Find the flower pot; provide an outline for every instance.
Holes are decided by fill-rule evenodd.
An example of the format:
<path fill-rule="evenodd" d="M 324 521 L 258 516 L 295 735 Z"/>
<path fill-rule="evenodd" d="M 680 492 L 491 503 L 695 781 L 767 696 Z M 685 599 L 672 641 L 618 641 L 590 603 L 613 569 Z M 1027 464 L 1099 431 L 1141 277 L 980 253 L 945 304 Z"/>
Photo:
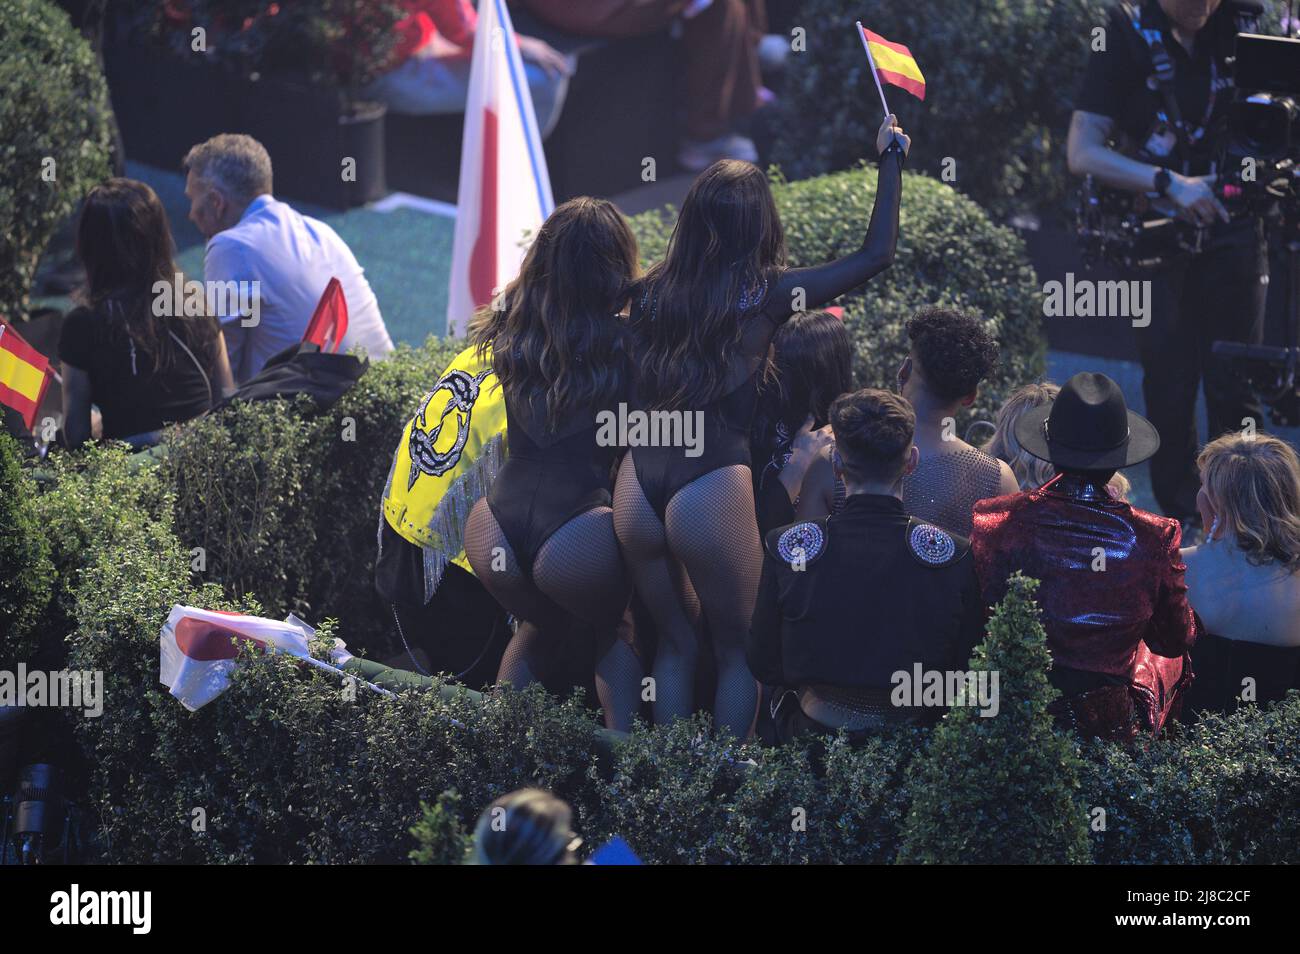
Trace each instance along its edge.
<path fill-rule="evenodd" d="M 198 57 L 189 60 L 147 47 L 117 46 L 106 49 L 106 70 L 128 158 L 179 172 L 181 160 L 191 146 L 221 132 L 245 133 L 261 141 L 272 158 L 275 195 L 329 208 L 344 208 L 376 200 L 386 194 L 384 146 L 385 106 L 366 102 L 346 103 L 339 90 L 270 77 L 244 76 L 217 67 Z"/>

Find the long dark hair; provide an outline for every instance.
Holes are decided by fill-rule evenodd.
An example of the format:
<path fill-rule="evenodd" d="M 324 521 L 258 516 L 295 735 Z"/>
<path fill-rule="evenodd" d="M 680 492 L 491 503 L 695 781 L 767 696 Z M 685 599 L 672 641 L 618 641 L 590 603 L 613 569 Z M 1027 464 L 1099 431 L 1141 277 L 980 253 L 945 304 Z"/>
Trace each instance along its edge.
<path fill-rule="evenodd" d="M 174 245 L 165 210 L 155 192 L 147 184 L 127 178 L 112 178 L 91 190 L 84 203 L 77 227 L 76 250 L 87 276 L 87 284 L 77 297 L 106 321 L 114 334 L 130 341 L 146 366 L 157 372 L 168 369 L 174 359 L 175 346 L 167 330 L 173 331 L 210 370 L 213 363 L 218 326 L 212 316 L 185 317 L 182 299 L 169 302 L 175 321 L 154 315 L 155 284 L 161 281 L 174 288 L 178 270 L 174 258 Z"/>
<path fill-rule="evenodd" d="M 811 413 L 816 428 L 829 423 L 829 407 L 836 397 L 853 389 L 852 370 L 853 342 L 842 321 L 823 310 L 796 314 L 776 331 L 772 341 L 772 356 L 763 378 L 753 434 L 756 446 L 770 453 L 778 442 L 778 428 L 791 438 Z"/>
<path fill-rule="evenodd" d="M 496 304 L 480 310 L 470 325 L 470 339 L 482 352 L 490 345 L 493 349 L 493 368 L 511 403 L 528 401 L 544 393 L 548 422 L 553 429 L 562 415 L 571 410 L 606 404 L 623 394 L 626 380 L 622 323 L 617 316 L 639 271 L 637 241 L 620 212 L 607 200 L 579 196 L 558 206 L 542 225 L 525 255 L 518 277 L 505 288 Z"/>
<path fill-rule="evenodd" d="M 649 270 L 639 294 L 637 330 L 645 348 L 641 373 L 645 394 L 654 407 L 671 409 L 698 406 L 719 397 L 725 385 L 727 363 L 742 337 L 742 317 L 759 305 L 776 272 L 786 264 L 783 228 L 766 178 L 754 164 L 735 160 L 721 160 L 701 173 L 687 194 L 663 261 Z"/>

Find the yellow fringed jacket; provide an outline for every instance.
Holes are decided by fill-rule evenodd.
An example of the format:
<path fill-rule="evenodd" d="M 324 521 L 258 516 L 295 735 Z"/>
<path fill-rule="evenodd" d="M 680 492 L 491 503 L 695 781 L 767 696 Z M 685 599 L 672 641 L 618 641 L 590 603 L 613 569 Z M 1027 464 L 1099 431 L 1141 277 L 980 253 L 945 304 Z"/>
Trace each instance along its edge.
<path fill-rule="evenodd" d="M 383 517 L 395 532 L 424 551 L 425 601 L 433 595 L 449 561 L 470 570 L 463 548 L 463 527 L 473 505 L 485 495 L 506 455 L 506 414 L 503 391 L 496 384 L 490 347 L 481 358 L 475 345 L 457 354 L 404 428 L 385 487 L 382 506 Z"/>

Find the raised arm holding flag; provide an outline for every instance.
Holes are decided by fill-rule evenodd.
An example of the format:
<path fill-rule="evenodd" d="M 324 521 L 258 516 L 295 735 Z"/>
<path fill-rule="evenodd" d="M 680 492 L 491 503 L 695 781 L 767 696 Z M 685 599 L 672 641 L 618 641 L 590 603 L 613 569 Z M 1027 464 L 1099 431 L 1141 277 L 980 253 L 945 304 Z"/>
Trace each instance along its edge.
<path fill-rule="evenodd" d="M 889 127 L 890 138 L 902 137 L 899 145 L 906 151 L 907 145 L 895 117 L 890 110 L 883 90 L 882 81 L 901 87 L 921 99 L 925 99 L 925 80 L 913 56 L 906 46 L 892 42 L 866 29 L 859 20 L 855 25 L 868 59 L 885 116 L 885 126 Z M 878 140 L 878 149 L 883 151 L 889 140 L 885 138 L 885 127 L 882 127 Z"/>

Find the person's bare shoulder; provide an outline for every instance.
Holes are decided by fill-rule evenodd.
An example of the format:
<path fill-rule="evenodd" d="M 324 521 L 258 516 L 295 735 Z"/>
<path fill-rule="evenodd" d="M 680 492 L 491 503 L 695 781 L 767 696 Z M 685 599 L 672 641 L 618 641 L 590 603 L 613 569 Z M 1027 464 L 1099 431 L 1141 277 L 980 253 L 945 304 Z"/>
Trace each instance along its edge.
<path fill-rule="evenodd" d="M 1010 466 L 1004 461 L 998 460 L 1001 478 L 1000 485 L 1000 492 L 1004 495 L 1018 493 L 1020 490 L 1019 482 Z"/>

